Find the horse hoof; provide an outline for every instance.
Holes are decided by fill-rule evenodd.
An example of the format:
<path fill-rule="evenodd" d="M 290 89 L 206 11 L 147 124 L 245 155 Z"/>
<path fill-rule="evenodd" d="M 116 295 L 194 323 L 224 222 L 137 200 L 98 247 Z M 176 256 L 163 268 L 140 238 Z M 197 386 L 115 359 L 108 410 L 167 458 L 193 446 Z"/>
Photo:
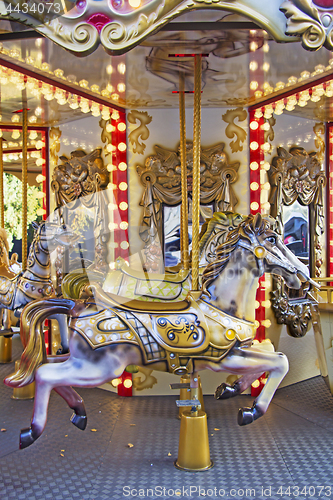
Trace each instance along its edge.
<path fill-rule="evenodd" d="M 64 349 L 66 348 L 59 348 L 56 353 L 56 355 L 61 355 L 69 353 L 69 349 L 68 348 Z"/>
<path fill-rule="evenodd" d="M 225 383 L 223 383 L 219 386 L 218 386 L 216 390 L 214 395 L 215 399 L 227 399 L 236 396 L 240 393 L 239 386 L 235 384 L 235 385 L 231 386 Z"/>
<path fill-rule="evenodd" d="M 238 414 L 238 425 L 242 426 L 247 425 L 251 423 L 256 420 L 264 414 L 255 404 L 251 408 L 247 407 L 243 408 L 240 408 Z"/>
<path fill-rule="evenodd" d="M 37 438 L 33 436 L 33 432 L 31 428 L 31 427 L 23 429 L 22 428 L 20 435 L 20 441 L 19 448 L 22 449 L 26 448 L 29 446 L 34 443 Z"/>
<path fill-rule="evenodd" d="M 87 416 L 82 416 L 78 415 L 74 412 L 70 419 L 73 424 L 82 431 L 85 430 L 87 423 Z"/>

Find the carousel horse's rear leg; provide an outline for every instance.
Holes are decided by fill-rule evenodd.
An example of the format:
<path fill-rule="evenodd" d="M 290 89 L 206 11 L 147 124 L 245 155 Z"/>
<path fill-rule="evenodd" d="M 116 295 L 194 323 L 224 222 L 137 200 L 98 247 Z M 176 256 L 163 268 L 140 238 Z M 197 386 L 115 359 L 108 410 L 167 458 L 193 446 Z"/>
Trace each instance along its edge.
<path fill-rule="evenodd" d="M 21 431 L 20 440 L 20 449 L 25 448 L 32 444 L 42 433 L 45 427 L 47 419 L 47 412 L 50 394 L 53 389 L 57 389 L 59 394 L 65 399 L 74 410 L 74 412 L 78 411 L 78 417 L 85 417 L 84 407 L 80 405 L 75 395 L 71 392 L 69 386 L 84 387 L 96 387 L 114 378 L 118 377 L 132 360 L 118 358 L 118 356 L 111 353 L 103 359 L 99 359 L 100 353 L 95 357 L 93 352 L 90 360 L 71 357 L 63 363 L 47 364 L 42 365 L 36 372 L 35 378 L 36 386 L 33 415 L 30 427 Z M 74 423 L 72 418 L 72 422 L 82 430 L 84 419 L 74 417 Z"/>
<path fill-rule="evenodd" d="M 57 354 L 65 354 L 69 352 L 69 341 L 68 322 L 68 318 L 66 315 L 60 314 L 57 314 L 50 316 L 49 319 L 53 319 L 57 321 L 59 326 L 59 330 L 61 339 L 61 349 L 58 350 Z"/>
<path fill-rule="evenodd" d="M 70 408 L 74 410 L 74 412 L 71 418 L 71 422 L 77 427 L 82 430 L 85 430 L 87 423 L 87 417 L 85 408 L 83 400 L 80 396 L 72 387 L 68 386 L 58 387 L 54 388 L 54 389 L 67 403 Z"/>
<path fill-rule="evenodd" d="M 289 364 L 287 358 L 284 354 L 280 353 L 269 352 L 265 353 L 251 348 L 236 348 L 223 361 L 223 370 L 227 371 L 234 374 L 243 374 L 241 385 L 243 391 L 246 389 L 245 384 L 249 385 L 261 374 L 265 372 L 269 373 L 267 381 L 260 394 L 253 404 L 252 408 L 240 408 L 238 415 L 238 425 L 247 425 L 260 417 L 265 413 L 276 390 L 282 380 L 288 371 Z"/>

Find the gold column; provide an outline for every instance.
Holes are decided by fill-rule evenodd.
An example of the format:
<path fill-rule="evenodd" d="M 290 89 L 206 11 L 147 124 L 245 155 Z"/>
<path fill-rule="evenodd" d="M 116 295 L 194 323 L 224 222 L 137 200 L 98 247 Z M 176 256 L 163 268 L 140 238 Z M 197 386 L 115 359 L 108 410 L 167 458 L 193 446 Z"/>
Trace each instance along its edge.
<path fill-rule="evenodd" d="M 181 71 L 180 75 L 179 94 L 180 129 L 180 143 L 181 165 L 181 193 L 182 197 L 181 212 L 181 256 L 183 269 L 189 269 L 189 256 L 188 247 L 189 243 L 188 236 L 188 204 L 187 181 L 186 152 L 186 131 L 185 108 L 184 75 Z"/>
<path fill-rule="evenodd" d="M 22 271 L 26 270 L 27 264 L 27 134 L 28 130 L 27 125 L 27 111 L 26 107 L 23 111 L 22 139 Z"/>
<path fill-rule="evenodd" d="M 192 214 L 192 290 L 199 290 L 199 228 L 200 206 L 200 163 L 201 129 L 201 55 L 195 55 L 194 62 L 194 112 L 193 135 L 193 171 Z"/>
<path fill-rule="evenodd" d="M 3 180 L 4 175 L 3 158 L 3 139 L 1 136 L 0 141 L 0 222 L 1 228 L 4 228 L 4 182 L 4 178 Z"/>

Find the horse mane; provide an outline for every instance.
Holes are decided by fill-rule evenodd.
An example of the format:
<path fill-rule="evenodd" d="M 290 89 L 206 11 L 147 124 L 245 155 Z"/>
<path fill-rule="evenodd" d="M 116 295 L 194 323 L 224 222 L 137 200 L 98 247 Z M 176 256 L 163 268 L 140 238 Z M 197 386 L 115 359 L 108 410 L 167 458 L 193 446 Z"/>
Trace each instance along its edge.
<path fill-rule="evenodd" d="M 240 223 L 238 227 L 231 231 L 228 235 L 225 242 L 218 246 L 216 250 L 216 260 L 209 264 L 204 270 L 202 276 L 202 288 L 203 292 L 209 295 L 208 289 L 211 284 L 220 274 L 224 270 L 228 263 L 234 250 L 237 249 L 240 238 L 245 238 L 251 243 L 254 237 L 260 236 L 262 233 L 270 227 L 270 222 L 267 220 L 262 218 L 260 214 L 249 215 L 244 221 Z"/>

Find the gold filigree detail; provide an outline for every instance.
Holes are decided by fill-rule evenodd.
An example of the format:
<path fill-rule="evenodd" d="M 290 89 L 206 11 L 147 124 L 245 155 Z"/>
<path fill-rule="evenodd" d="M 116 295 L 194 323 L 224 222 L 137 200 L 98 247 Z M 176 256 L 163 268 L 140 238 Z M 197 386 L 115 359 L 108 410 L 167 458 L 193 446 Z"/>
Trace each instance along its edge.
<path fill-rule="evenodd" d="M 101 139 L 104 144 L 105 142 L 105 145 L 103 149 L 105 156 L 111 155 L 111 151 L 108 150 L 108 145 L 112 145 L 112 132 L 108 130 L 107 126 L 111 124 L 111 119 L 106 120 L 102 119 L 99 122 L 99 126 L 100 126 L 102 130 L 101 135 Z"/>
<path fill-rule="evenodd" d="M 325 135 L 325 127 L 323 123 L 322 122 L 314 125 L 313 130 L 316 136 L 315 140 L 314 141 L 316 147 L 318 151 L 317 156 L 320 162 L 324 162 L 325 148 L 325 141 L 323 137 L 321 137 Z"/>
<path fill-rule="evenodd" d="M 127 117 L 129 123 L 134 124 L 138 121 L 141 123 L 138 127 L 131 131 L 128 137 L 129 142 L 132 146 L 132 152 L 134 153 L 143 154 L 145 150 L 146 146 L 144 143 L 139 141 L 140 137 L 142 141 L 148 139 L 150 134 L 149 130 L 147 126 L 152 121 L 152 117 L 146 112 L 141 112 L 136 110 L 132 110 Z"/>
<path fill-rule="evenodd" d="M 302 45 L 306 49 L 312 51 L 318 50 L 320 48 L 324 45 L 327 49 L 331 50 L 333 49 L 332 38 L 332 29 L 331 25 L 326 28 L 323 23 L 318 9 L 313 4 L 312 0 L 289 0 L 282 3 L 280 9 L 285 15 L 287 19 L 286 34 L 292 36 L 300 36 Z"/>
<path fill-rule="evenodd" d="M 133 377 L 133 385 L 134 389 L 140 391 L 146 389 L 150 389 L 157 383 L 157 379 L 152 375 L 153 370 L 145 367 L 138 367 L 138 370 L 139 374 L 143 374 L 144 378 L 140 377 L 142 376 L 137 376 Z"/>
<path fill-rule="evenodd" d="M 229 139 L 233 139 L 235 135 L 236 136 L 234 140 L 230 142 L 230 147 L 233 152 L 243 151 L 243 147 L 242 143 L 246 140 L 247 134 L 246 130 L 233 122 L 237 118 L 239 122 L 245 121 L 247 117 L 247 111 L 240 107 L 237 108 L 227 111 L 222 117 L 223 121 L 228 124 L 225 131 L 226 135 Z"/>
<path fill-rule="evenodd" d="M 59 127 L 51 127 L 49 135 L 50 143 L 50 163 L 51 167 L 55 167 L 57 165 L 58 161 L 58 157 L 57 153 L 59 153 L 60 149 L 60 138 L 62 134 L 62 131 L 60 131 Z"/>
<path fill-rule="evenodd" d="M 270 142 L 270 148 L 265 152 L 267 153 L 271 153 L 273 148 L 272 144 L 274 140 L 275 135 L 273 127 L 274 127 L 276 123 L 276 119 L 272 116 L 271 118 L 265 120 L 265 125 L 266 125 L 264 133 L 264 142 L 269 144 Z"/>

